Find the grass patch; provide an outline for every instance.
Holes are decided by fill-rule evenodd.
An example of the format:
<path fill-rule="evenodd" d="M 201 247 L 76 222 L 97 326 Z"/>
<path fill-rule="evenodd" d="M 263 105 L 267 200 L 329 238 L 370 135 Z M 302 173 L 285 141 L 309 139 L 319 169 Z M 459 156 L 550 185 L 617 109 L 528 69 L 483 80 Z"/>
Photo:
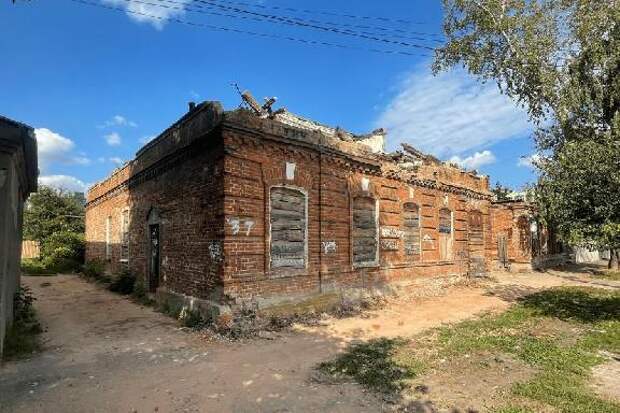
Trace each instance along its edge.
<path fill-rule="evenodd" d="M 23 259 L 21 262 L 21 270 L 22 274 L 32 276 L 53 276 L 59 273 L 73 273 L 79 270 L 81 266 L 77 261 L 71 259 L 59 258 L 51 259 L 49 258 L 37 259 Z"/>
<path fill-rule="evenodd" d="M 37 319 L 33 304 L 36 299 L 32 295 L 31 290 L 23 285 L 15 295 L 14 300 L 14 321 L 11 327 L 7 331 L 5 338 L 4 345 L 3 360 L 13 360 L 26 357 L 39 350 L 40 346 L 39 336 L 42 331 L 40 324 Z"/>
<path fill-rule="evenodd" d="M 596 276 L 598 278 L 602 278 L 615 281 L 620 281 L 620 271 L 616 271 L 608 270 L 609 271 L 605 271 L 597 273 Z"/>
<path fill-rule="evenodd" d="M 49 268 L 45 262 L 40 259 L 23 259 L 21 262 L 21 270 L 22 274 L 26 275 L 37 276 L 49 276 L 56 275 L 56 272 Z"/>
<path fill-rule="evenodd" d="M 384 393 L 413 394 L 416 381 L 411 379 L 422 374 L 436 374 L 446 360 L 453 365 L 475 355 L 489 354 L 498 357 L 510 357 L 523 363 L 535 372 L 531 378 L 515 383 L 507 389 L 497 389 L 506 393 L 500 397 L 501 403 L 495 406 L 496 412 L 511 413 L 534 411 L 523 400 L 561 412 L 580 413 L 620 412 L 620 404 L 600 398 L 588 386 L 588 378 L 592 367 L 604 361 L 599 351 L 620 353 L 620 292 L 598 289 L 570 287 L 548 290 L 525 297 L 517 304 L 502 314 L 487 314 L 477 319 L 431 330 L 411 340 L 376 340 L 352 346 L 335 360 L 321 364 L 318 369 L 336 378 L 348 377 L 374 390 Z M 449 372 L 471 378 L 471 372 Z"/>

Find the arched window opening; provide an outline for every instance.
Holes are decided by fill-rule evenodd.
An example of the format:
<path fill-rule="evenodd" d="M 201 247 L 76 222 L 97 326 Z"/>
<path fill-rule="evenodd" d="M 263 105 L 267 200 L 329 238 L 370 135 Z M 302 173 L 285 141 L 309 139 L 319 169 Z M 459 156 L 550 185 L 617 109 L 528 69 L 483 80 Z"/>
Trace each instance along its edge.
<path fill-rule="evenodd" d="M 124 271 L 129 269 L 129 210 L 130 209 L 126 208 L 121 211 L 120 224 L 120 238 L 121 244 L 120 257 L 121 267 Z"/>

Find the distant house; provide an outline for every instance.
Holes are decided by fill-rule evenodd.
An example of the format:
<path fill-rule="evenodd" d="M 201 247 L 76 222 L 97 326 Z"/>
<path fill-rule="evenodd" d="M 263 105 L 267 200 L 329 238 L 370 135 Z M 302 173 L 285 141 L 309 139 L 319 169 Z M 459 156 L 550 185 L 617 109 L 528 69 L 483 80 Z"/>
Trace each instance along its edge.
<path fill-rule="evenodd" d="M 22 247 L 22 214 L 25 201 L 30 193 L 36 191 L 38 174 L 37 159 L 37 147 L 33 129 L 26 125 L 0 116 L 0 356 L 2 352 L 6 329 L 11 325 L 13 318 L 13 299 L 19 285 L 20 259 Z"/>

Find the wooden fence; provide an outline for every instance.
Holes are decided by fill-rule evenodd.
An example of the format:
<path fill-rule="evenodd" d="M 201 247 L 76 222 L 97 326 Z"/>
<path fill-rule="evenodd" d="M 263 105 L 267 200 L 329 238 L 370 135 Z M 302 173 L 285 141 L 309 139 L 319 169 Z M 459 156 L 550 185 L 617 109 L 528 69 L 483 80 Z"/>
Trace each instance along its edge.
<path fill-rule="evenodd" d="M 26 259 L 39 258 L 40 256 L 40 249 L 39 242 L 37 241 L 26 240 L 22 242 L 22 259 Z"/>

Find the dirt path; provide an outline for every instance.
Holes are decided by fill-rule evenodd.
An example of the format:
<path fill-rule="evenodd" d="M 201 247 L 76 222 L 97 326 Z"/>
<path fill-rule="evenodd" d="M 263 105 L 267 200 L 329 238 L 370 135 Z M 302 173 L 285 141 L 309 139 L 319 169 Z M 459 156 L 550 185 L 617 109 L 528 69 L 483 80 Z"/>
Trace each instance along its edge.
<path fill-rule="evenodd" d="M 282 334 L 273 340 L 256 340 L 246 343 L 207 343 L 198 334 L 181 330 L 174 320 L 89 284 L 74 276 L 24 277 L 23 282 L 31 287 L 38 299 L 36 306 L 46 331 L 43 335 L 45 350 L 29 360 L 9 363 L 0 368 L 0 412 L 9 412 L 359 412 L 376 412 L 388 409 L 381 400 L 353 384 L 333 386 L 313 383 L 310 378 L 313 367 L 319 362 L 332 357 L 352 339 L 365 339 L 380 336 L 407 336 L 442 323 L 458 321 L 481 312 L 504 309 L 518 296 L 536 289 L 557 285 L 585 283 L 577 279 L 537 274 L 500 276 L 496 282 L 485 286 L 452 288 L 444 296 L 424 299 L 404 297 L 366 318 L 331 320 L 324 326 Z"/>

